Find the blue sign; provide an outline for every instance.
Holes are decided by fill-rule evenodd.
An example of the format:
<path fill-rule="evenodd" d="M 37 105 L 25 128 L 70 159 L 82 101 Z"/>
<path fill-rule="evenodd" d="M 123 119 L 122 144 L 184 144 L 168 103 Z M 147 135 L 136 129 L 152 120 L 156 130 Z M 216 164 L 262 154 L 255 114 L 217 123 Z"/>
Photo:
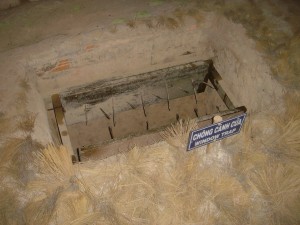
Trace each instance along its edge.
<path fill-rule="evenodd" d="M 220 140 L 239 133 L 242 127 L 244 121 L 246 117 L 246 116 L 245 112 L 244 114 L 238 116 L 227 120 L 216 123 L 198 130 L 192 131 L 190 134 L 188 146 L 188 151 L 201 146 Z"/>

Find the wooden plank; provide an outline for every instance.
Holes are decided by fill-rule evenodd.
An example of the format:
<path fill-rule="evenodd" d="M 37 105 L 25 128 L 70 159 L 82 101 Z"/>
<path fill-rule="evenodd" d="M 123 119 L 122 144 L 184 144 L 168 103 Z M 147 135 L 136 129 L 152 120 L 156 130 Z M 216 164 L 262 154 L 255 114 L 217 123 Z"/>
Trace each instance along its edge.
<path fill-rule="evenodd" d="M 74 155 L 74 154 L 71 142 L 69 136 L 67 128 L 66 123 L 64 116 L 64 112 L 61 103 L 60 98 L 58 94 L 54 94 L 53 96 L 52 94 L 52 99 L 53 107 L 55 115 L 56 121 L 59 131 L 60 136 L 62 143 L 66 148 L 69 152 L 70 155 L 73 159 Z"/>
<path fill-rule="evenodd" d="M 228 108 L 229 109 L 234 109 L 235 107 L 231 100 L 230 100 L 228 96 L 224 90 L 221 86 L 218 81 L 220 76 L 219 74 L 214 67 L 213 65 L 211 69 L 211 75 L 210 73 L 209 79 L 215 89 L 221 98 L 222 100 Z"/>

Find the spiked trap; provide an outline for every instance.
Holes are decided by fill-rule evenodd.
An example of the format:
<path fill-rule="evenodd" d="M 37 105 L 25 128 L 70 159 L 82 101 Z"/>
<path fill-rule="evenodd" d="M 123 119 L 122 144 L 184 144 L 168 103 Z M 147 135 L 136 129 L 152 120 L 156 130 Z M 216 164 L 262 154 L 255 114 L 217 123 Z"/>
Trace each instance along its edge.
<path fill-rule="evenodd" d="M 57 95 L 51 96 L 62 143 L 73 150 L 79 161 L 94 157 L 103 158 L 125 151 L 134 146 L 143 146 L 152 144 L 162 139 L 159 133 L 162 129 L 181 119 L 196 119 L 199 127 L 210 124 L 213 116 L 218 114 L 226 118 L 245 112 L 245 107 L 236 108 L 218 82 L 221 78 L 215 69 L 211 60 L 207 61 L 197 61 L 185 64 L 161 69 L 127 77 L 122 77 L 98 81 L 90 84 L 71 88 Z"/>

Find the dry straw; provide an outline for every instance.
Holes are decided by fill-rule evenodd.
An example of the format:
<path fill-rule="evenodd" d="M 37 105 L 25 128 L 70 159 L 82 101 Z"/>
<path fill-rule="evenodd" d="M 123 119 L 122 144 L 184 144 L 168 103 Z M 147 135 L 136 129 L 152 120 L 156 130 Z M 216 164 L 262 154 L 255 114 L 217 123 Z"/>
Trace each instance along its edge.
<path fill-rule="evenodd" d="M 66 148 L 62 146 L 58 147 L 57 147 L 52 144 L 51 144 L 42 150 L 43 151 L 36 152 L 34 156 L 35 156 L 34 163 L 39 169 L 39 173 L 43 175 L 48 177 L 49 179 L 53 178 L 55 180 L 59 181 L 63 181 L 67 178 L 73 177 L 74 173 L 74 168 L 69 154 Z"/>
<path fill-rule="evenodd" d="M 65 189 L 60 195 L 56 202 L 55 211 L 55 217 L 51 220 L 56 222 L 58 224 L 73 224 L 73 222 L 81 219 L 86 217 L 87 214 L 93 213 L 97 211 L 95 200 L 96 199 L 95 195 L 91 195 L 89 191 L 87 186 L 81 181 L 78 178 L 74 178 L 69 184 L 69 186 L 65 186 Z"/>
<path fill-rule="evenodd" d="M 300 174 L 298 168 L 288 166 L 277 162 L 271 161 L 262 168 L 258 168 L 250 174 L 250 182 L 251 186 L 258 195 L 265 201 L 267 209 L 269 210 L 267 213 L 268 220 L 273 222 L 275 224 L 299 224 L 300 220 L 299 212 L 300 208 Z"/>
<path fill-rule="evenodd" d="M 175 147 L 182 148 L 186 148 L 186 145 L 190 131 L 194 129 L 195 128 L 197 124 L 195 120 L 186 120 L 180 119 L 177 124 L 173 124 L 169 127 L 164 130 L 166 131 L 161 132 L 161 136 L 171 145 Z"/>
<path fill-rule="evenodd" d="M 41 199 L 37 196 L 37 200 L 32 201 L 26 208 L 26 219 L 28 224 L 73 224 L 72 221 L 76 220 L 80 217 L 84 217 L 89 213 L 96 211 L 95 195 L 91 192 L 89 187 L 85 183 L 85 182 L 77 177 L 69 154 L 65 147 L 61 146 L 58 147 L 52 144 L 37 152 L 34 153 L 33 160 L 34 165 L 39 170 L 35 180 L 30 182 L 26 187 L 31 191 L 43 191 L 48 197 Z"/>
<path fill-rule="evenodd" d="M 223 146 L 227 151 L 231 153 L 232 161 L 232 165 L 235 171 L 243 176 L 255 168 L 260 167 L 266 164 L 270 157 L 268 153 L 265 150 L 263 145 L 259 141 L 255 140 L 256 134 L 260 138 L 265 139 L 264 133 L 257 134 L 257 129 L 253 125 L 254 118 L 249 114 L 243 126 L 242 130 L 240 134 L 229 139 L 225 139 Z M 263 116 L 263 120 L 267 120 L 267 118 Z"/>
<path fill-rule="evenodd" d="M 27 224 L 32 224 L 48 225 L 51 220 L 55 215 L 54 213 L 56 209 L 58 200 L 63 191 L 63 187 L 58 187 L 51 195 L 46 198 L 45 199 L 30 203 L 25 210 L 26 220 Z"/>
<path fill-rule="evenodd" d="M 286 221 L 295 224 L 298 220 L 296 212 L 299 193 L 299 173 L 292 167 L 287 167 L 283 164 L 269 164 L 270 157 L 264 152 L 259 149 L 252 151 L 254 146 L 250 137 L 251 131 L 251 122 L 246 125 L 241 137 L 242 142 L 248 143 L 242 152 L 241 162 L 236 165 L 234 170 L 210 165 L 202 164 L 203 154 L 199 154 L 199 149 L 192 152 L 187 152 L 181 148 L 181 144 L 185 143 L 189 131 L 195 127 L 195 123 L 191 121 L 178 121 L 180 122 L 166 129 L 161 135 L 168 140 L 142 149 L 136 147 L 127 153 L 97 162 L 89 162 L 79 165 L 80 171 L 77 175 L 65 148 L 51 145 L 36 153 L 34 162 L 40 172 L 40 178 L 34 188 L 42 189 L 46 179 L 56 184 L 46 192 L 48 197 L 31 203 L 26 209 L 26 217 L 28 224 L 137 224 L 248 224 L 259 224 L 271 221 L 275 224 Z"/>
<path fill-rule="evenodd" d="M 33 152 L 36 152 L 43 148 L 43 146 L 37 142 L 32 139 L 31 136 L 28 136 L 24 138 L 11 138 L 6 141 L 0 150 L 0 164 L 2 168 L 6 168 L 4 172 L 5 173 L 18 179 L 24 183 L 28 182 L 32 178 L 28 175 L 31 169 L 30 166 L 33 160 Z"/>
<path fill-rule="evenodd" d="M 176 223 L 187 224 L 213 224 L 218 222 L 225 221 L 224 224 L 232 224 L 242 222 L 246 219 L 248 214 L 247 208 L 249 204 L 249 198 L 243 187 L 238 180 L 217 169 L 209 168 L 201 168 L 199 154 L 195 153 L 182 153 L 180 158 L 176 157 L 177 150 L 164 143 L 147 148 L 141 149 L 135 148 L 126 154 L 119 164 L 112 162 L 109 165 L 101 163 L 103 169 L 107 169 L 106 172 L 114 172 L 118 171 L 118 174 L 109 174 L 110 177 L 117 176 L 109 183 L 102 179 L 105 175 L 99 166 L 99 177 L 92 173 L 88 173 L 94 178 L 94 182 L 98 178 L 103 181 L 106 190 L 102 192 L 103 196 L 98 202 L 102 207 L 103 217 L 106 218 L 105 214 L 114 215 L 113 218 L 118 218 L 119 224 L 172 224 Z M 98 214 L 92 214 L 87 218 L 90 223 Z M 109 204 L 103 204 L 103 199 L 110 199 Z M 123 169 L 121 171 L 112 169 L 116 166 Z M 114 210 L 103 210 L 109 206 L 114 208 Z"/>
<path fill-rule="evenodd" d="M 288 94 L 286 97 L 286 111 L 284 115 L 285 116 L 281 116 L 273 117 L 273 121 L 275 121 L 276 126 L 278 133 L 269 137 L 265 143 L 265 145 L 269 147 L 272 153 L 276 155 L 279 159 L 284 160 L 288 163 L 292 163 L 296 166 L 300 166 L 300 112 L 299 110 L 300 106 L 300 102 L 297 94 L 295 95 Z"/>
<path fill-rule="evenodd" d="M 85 215 L 89 213 L 90 203 L 89 198 L 87 198 L 84 194 L 80 193 L 75 194 L 77 195 L 72 194 L 74 195 L 70 196 L 64 203 L 66 204 L 61 204 L 61 208 L 66 210 L 62 210 L 62 216 L 65 217 L 65 215 L 68 215 L 70 221 L 73 221 L 77 219 L 78 218 L 84 217 Z"/>

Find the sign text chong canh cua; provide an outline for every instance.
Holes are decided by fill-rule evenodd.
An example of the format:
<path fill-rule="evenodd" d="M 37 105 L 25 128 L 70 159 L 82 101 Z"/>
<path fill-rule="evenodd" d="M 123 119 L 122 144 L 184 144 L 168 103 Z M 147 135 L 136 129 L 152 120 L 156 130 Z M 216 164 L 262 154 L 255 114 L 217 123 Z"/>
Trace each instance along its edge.
<path fill-rule="evenodd" d="M 228 137 L 239 133 L 246 117 L 246 113 L 243 114 L 230 119 L 226 120 L 220 122 L 191 132 L 190 134 L 188 146 L 188 151 L 201 146 L 206 145 L 215 141 L 217 141 Z"/>

